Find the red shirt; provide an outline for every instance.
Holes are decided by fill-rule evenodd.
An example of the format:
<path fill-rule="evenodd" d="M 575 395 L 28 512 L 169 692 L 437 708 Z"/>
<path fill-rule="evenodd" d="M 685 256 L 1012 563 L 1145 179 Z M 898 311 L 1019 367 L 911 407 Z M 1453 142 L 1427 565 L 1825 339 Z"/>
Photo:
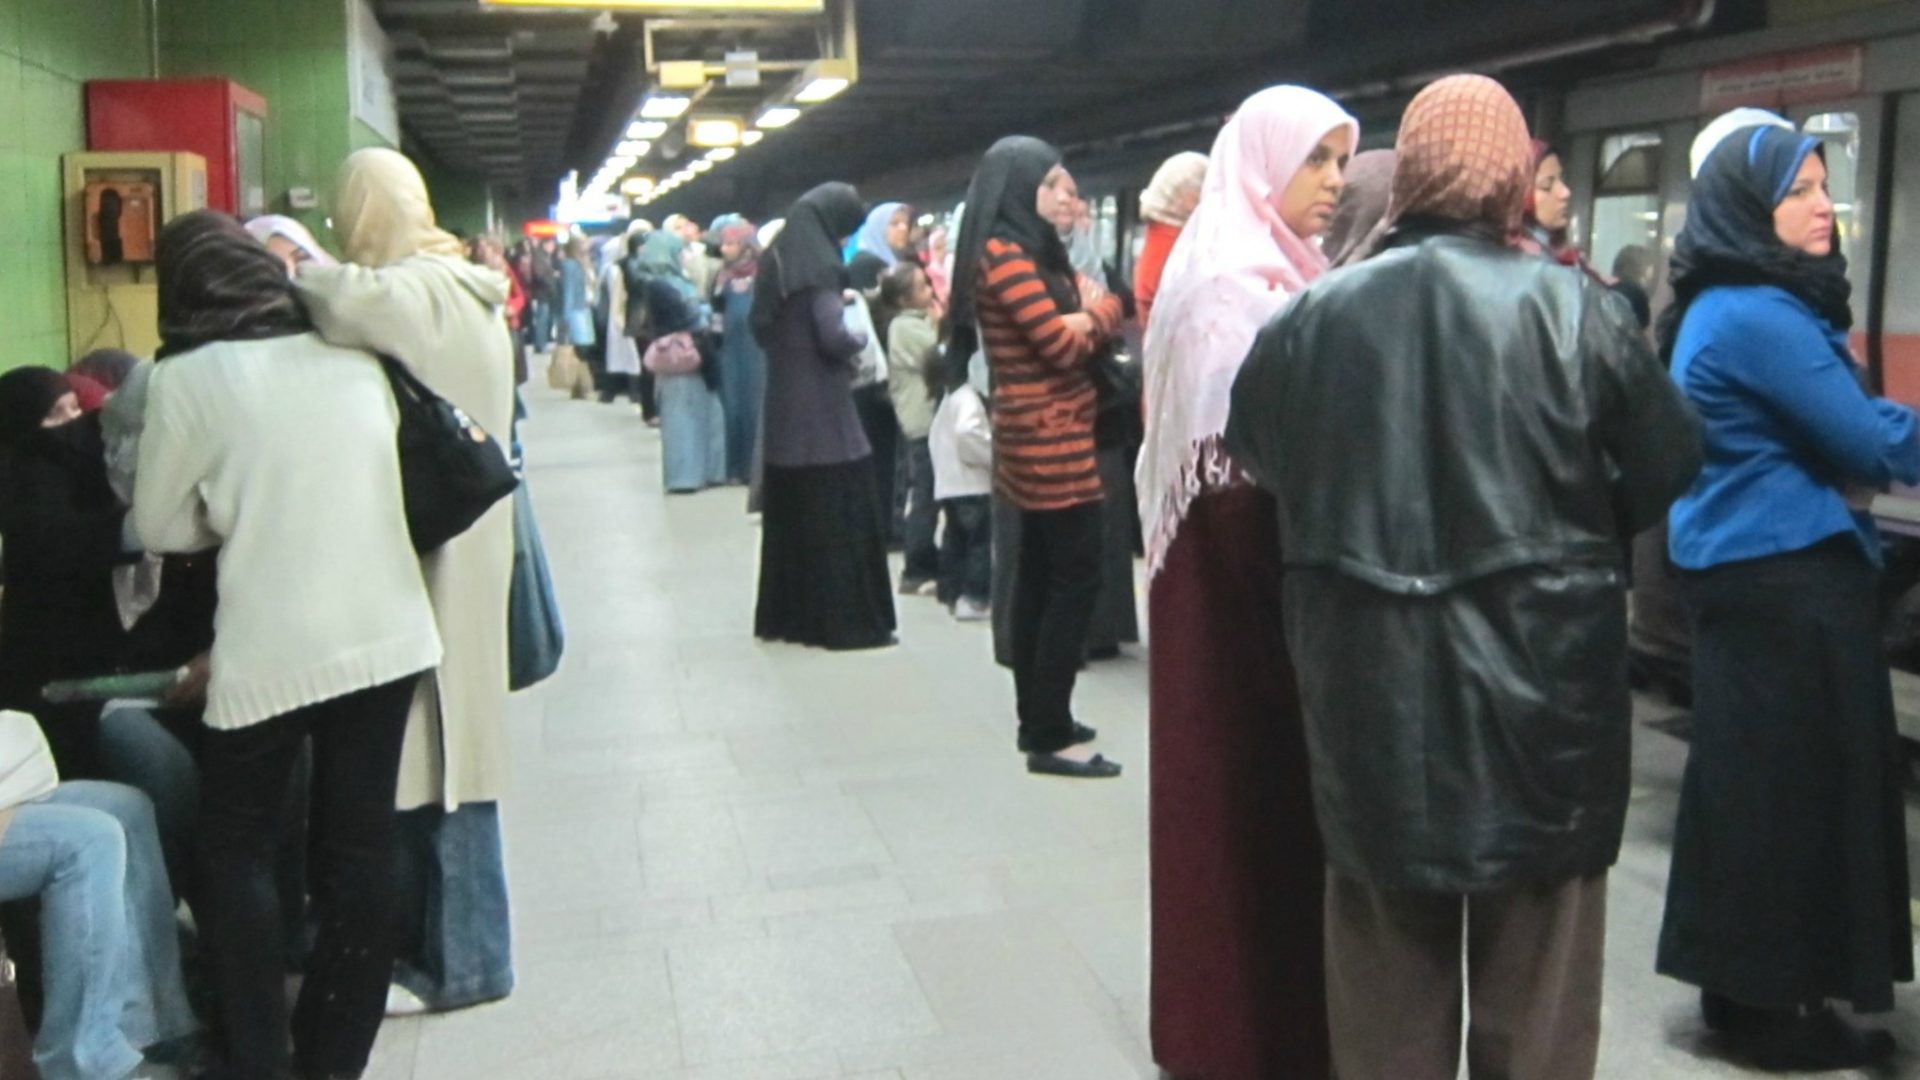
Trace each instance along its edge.
<path fill-rule="evenodd" d="M 1149 323 L 1151 310 L 1157 295 L 1168 257 L 1182 231 L 1181 227 L 1151 220 L 1147 225 L 1145 241 L 1134 271 L 1134 290 L 1139 319 L 1143 330 Z"/>

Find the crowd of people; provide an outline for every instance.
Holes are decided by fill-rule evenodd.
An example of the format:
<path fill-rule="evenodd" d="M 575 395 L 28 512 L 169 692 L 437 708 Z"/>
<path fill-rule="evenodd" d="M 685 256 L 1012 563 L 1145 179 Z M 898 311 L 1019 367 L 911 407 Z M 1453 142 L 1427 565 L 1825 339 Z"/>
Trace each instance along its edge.
<path fill-rule="evenodd" d="M 425 183 L 411 161 L 389 150 L 362 150 L 343 165 L 332 215 L 339 261 L 295 220 L 192 212 L 168 222 L 157 240 L 160 350 L 151 361 L 116 352 L 93 353 L 65 371 L 26 365 L 0 376 L 0 529 L 5 575 L 1 622 L 0 805 L 0 901 L 8 941 L 23 960 L 26 1011 L 38 1020 L 32 1058 L 44 1080 L 122 1080 L 153 1061 L 218 1078 L 347 1077 L 363 1072 L 384 1014 L 461 1008 L 508 995 L 514 986 L 499 812 L 509 674 L 509 595 L 517 537 L 509 502 L 496 502 L 466 530 L 422 554 L 407 505 L 396 367 L 502 440 L 513 430 L 515 407 L 512 280 L 435 224 Z M 305 976 L 291 1010 L 283 986 L 291 972 Z"/>
<path fill-rule="evenodd" d="M 1134 560 L 1144 558 L 1149 639 L 1152 1040 L 1156 1062 L 1181 1080 L 1414 1080 L 1591 1078 L 1598 1058 L 1607 883 L 1626 826 L 1633 684 L 1684 695 L 1695 715 L 1655 969 L 1699 989 L 1703 1022 L 1757 1069 L 1863 1068 L 1893 1055 L 1892 1038 L 1841 1014 L 1886 1012 L 1913 973 L 1902 764 L 1874 591 L 1883 554 L 1866 501 L 1889 482 L 1920 483 L 1920 427 L 1911 409 L 1868 396 L 1847 340 L 1853 314 L 1820 142 L 1777 117 L 1743 110 L 1705 129 L 1657 323 L 1658 268 L 1638 249 L 1601 274 L 1572 243 L 1564 165 L 1497 81 L 1454 75 L 1415 96 L 1389 149 L 1362 153 L 1359 122 L 1307 87 L 1275 86 L 1243 102 L 1206 153 L 1169 158 L 1140 198 L 1145 238 L 1128 279 L 1111 266 L 1060 150 L 1026 135 L 993 144 L 948 223 L 824 182 L 773 221 L 634 220 L 614 236 L 462 241 L 437 226 L 419 171 L 393 151 L 360 151 L 344 165 L 333 215 L 339 261 L 293 220 L 188 213 L 158 243 L 161 349 L 152 362 L 113 352 L 0 374 L 0 708 L 1 898 L 6 932 L 38 974 L 36 1063 L 47 1080 L 121 1080 L 152 1059 L 242 1079 L 358 1076 L 384 1014 L 461 1008 L 510 994 L 513 978 L 500 812 L 517 518 L 504 502 L 424 557 L 411 538 L 391 369 L 395 363 L 496 436 L 514 430 L 517 388 L 536 372 L 570 398 L 629 406 L 659 432 L 664 493 L 738 488 L 760 520 L 756 637 L 845 651 L 895 643 L 898 597 L 985 625 L 1015 687 L 1014 746 L 1033 775 L 1094 780 L 1122 775 L 1073 708 L 1079 671 L 1139 640 Z M 305 974 L 291 1011 L 279 987 L 287 971 Z"/>

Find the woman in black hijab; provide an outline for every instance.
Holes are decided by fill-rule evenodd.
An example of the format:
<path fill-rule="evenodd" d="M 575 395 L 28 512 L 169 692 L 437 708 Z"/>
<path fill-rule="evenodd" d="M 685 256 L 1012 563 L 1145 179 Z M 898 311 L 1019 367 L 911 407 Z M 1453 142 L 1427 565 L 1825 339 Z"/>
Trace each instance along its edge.
<path fill-rule="evenodd" d="M 1920 482 L 1920 425 L 1909 408 L 1864 394 L 1847 342 L 1850 294 L 1818 139 L 1769 127 L 1736 131 L 1713 152 L 1698 179 L 1673 259 L 1674 304 L 1661 337 L 1675 380 L 1702 418 L 1707 465 L 1671 511 L 1669 549 L 1692 614 L 1694 729 L 1680 798 L 1657 969 L 1701 989 L 1704 1018 L 1743 1060 L 1770 1071 L 1862 1068 L 1887 1058 L 1896 1048 L 1886 1032 L 1856 1030 L 1828 1005 L 1836 998 L 1867 1014 L 1894 1008 L 1893 984 L 1913 980 L 1904 788 L 1905 776 L 1877 604 L 1881 544 L 1865 499 L 1891 481 Z"/>
<path fill-rule="evenodd" d="M 99 416 L 82 416 L 64 375 L 46 367 L 23 367 L 0 375 L 0 545 L 3 549 L 6 596 L 0 614 L 0 706 L 33 714 L 40 722 L 63 776 L 79 779 L 103 776 L 97 742 L 98 706 L 54 706 L 42 700 L 40 690 L 50 681 L 111 674 L 125 641 L 112 586 L 112 569 L 122 562 L 122 523 L 126 512 L 107 481 Z"/>
<path fill-rule="evenodd" d="M 852 186 L 834 182 L 813 189 L 798 200 L 762 262 L 750 317 L 768 359 L 763 447 L 762 550 L 755 624 L 757 638 L 834 649 L 864 649 L 892 644 L 896 625 L 869 442 L 855 410 L 852 383 L 867 338 L 846 328 L 842 292 L 846 278 L 840 255 L 845 239 L 864 222 L 864 204 Z"/>
<path fill-rule="evenodd" d="M 1124 314 L 1120 298 L 1104 292 L 1087 296 L 1049 211 L 1058 211 L 1065 175 L 1058 150 L 1035 138 L 1014 135 L 990 147 L 972 180 L 955 260 L 946 334 L 950 354 L 969 357 L 983 343 L 993 382 L 991 409 L 995 445 L 994 618 L 996 656 L 1014 671 L 1019 717 L 1018 745 L 1032 773 L 1085 778 L 1118 777 L 1121 767 L 1085 747 L 1098 733 L 1072 718 L 1071 697 L 1100 596 L 1103 486 L 1097 465 L 1095 423 L 1098 400 L 1090 360 L 1118 330 Z"/>

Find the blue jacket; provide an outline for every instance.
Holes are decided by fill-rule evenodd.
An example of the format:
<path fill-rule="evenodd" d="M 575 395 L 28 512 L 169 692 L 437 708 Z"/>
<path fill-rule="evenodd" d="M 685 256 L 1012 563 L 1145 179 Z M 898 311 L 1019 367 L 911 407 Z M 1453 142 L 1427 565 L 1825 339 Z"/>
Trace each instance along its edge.
<path fill-rule="evenodd" d="M 1846 485 L 1879 486 L 1920 481 L 1920 438 L 1911 409 L 1865 394 L 1850 360 L 1846 337 L 1793 295 L 1773 286 L 1718 286 L 1703 291 L 1687 313 L 1674 350 L 1672 375 L 1704 424 L 1706 465 L 1691 488 L 1670 510 L 1670 553 L 1676 565 L 1693 570 L 1800 550 L 1835 535 L 1854 534 L 1872 561 L 1880 561 L 1879 537 L 1869 515 L 1851 510 L 1841 492 Z"/>

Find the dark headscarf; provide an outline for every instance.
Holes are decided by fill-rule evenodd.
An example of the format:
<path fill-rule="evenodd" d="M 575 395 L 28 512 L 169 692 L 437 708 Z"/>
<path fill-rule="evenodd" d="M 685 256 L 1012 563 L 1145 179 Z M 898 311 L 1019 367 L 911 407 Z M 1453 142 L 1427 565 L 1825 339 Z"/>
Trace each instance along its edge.
<path fill-rule="evenodd" d="M 116 391 L 141 360 L 134 355 L 121 349 L 103 348 L 89 352 L 69 368 L 71 373 L 90 378 L 110 392 Z"/>
<path fill-rule="evenodd" d="M 311 322 L 296 300 L 285 264 L 249 234 L 236 218 L 215 211 L 199 210 L 178 217 L 162 228 L 157 245 L 159 320 L 162 344 L 156 358 L 164 358 L 218 341 L 263 339 L 301 333 L 311 329 Z"/>
<path fill-rule="evenodd" d="M 1383 149 L 1363 152 L 1352 159 L 1346 173 L 1346 183 L 1337 210 L 1328 227 L 1322 246 L 1332 266 L 1341 266 L 1348 255 L 1356 251 L 1386 216 L 1397 159 L 1395 151 Z"/>
<path fill-rule="evenodd" d="M 1838 331 L 1852 328 L 1847 261 L 1839 249 L 1837 233 L 1832 252 L 1819 258 L 1787 246 L 1778 238 L 1772 214 L 1786 196 L 1809 154 L 1824 154 L 1819 139 L 1773 127 L 1757 127 L 1740 130 L 1724 140 L 1708 158 L 1693 188 L 1685 226 L 1676 240 L 1669 277 L 1676 297 L 1661 319 L 1660 338 L 1662 354 L 1669 360 L 1687 309 L 1703 290 L 1716 285 L 1773 285 L 1803 300 Z"/>
<path fill-rule="evenodd" d="M 42 423 L 57 401 L 72 390 L 64 374 L 42 365 L 14 368 L 0 375 L 0 448 L 13 448 L 42 430 Z"/>
<path fill-rule="evenodd" d="M 794 294 L 818 288 L 837 292 L 843 288 L 842 241 L 863 223 L 866 209 L 857 190 L 847 183 L 831 182 L 814 188 L 798 199 L 787 215 L 785 226 L 767 250 L 756 283 L 750 318 L 756 334 L 764 343 L 785 301 Z"/>
<path fill-rule="evenodd" d="M 1055 225 L 1041 217 L 1037 208 L 1038 190 L 1050 171 L 1062 163 L 1061 153 L 1047 142 L 1028 136 L 1009 136 L 998 141 L 988 150 L 971 181 L 958 244 L 955 249 L 946 338 L 961 355 L 969 357 L 977 345 L 975 284 L 989 238 L 1016 243 L 1034 262 L 1051 298 L 1062 313 L 1081 308 L 1074 268 L 1067 249 Z"/>
<path fill-rule="evenodd" d="M 882 277 L 890 267 L 881 257 L 870 252 L 862 251 L 847 264 L 846 275 L 848 286 L 867 294 L 872 294 L 879 288 Z"/>

